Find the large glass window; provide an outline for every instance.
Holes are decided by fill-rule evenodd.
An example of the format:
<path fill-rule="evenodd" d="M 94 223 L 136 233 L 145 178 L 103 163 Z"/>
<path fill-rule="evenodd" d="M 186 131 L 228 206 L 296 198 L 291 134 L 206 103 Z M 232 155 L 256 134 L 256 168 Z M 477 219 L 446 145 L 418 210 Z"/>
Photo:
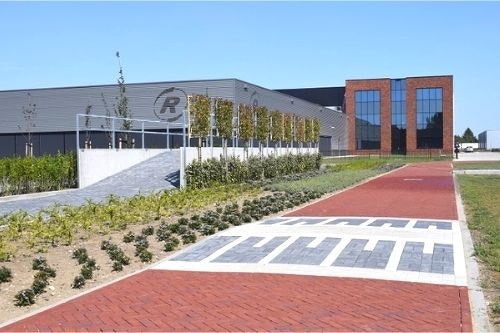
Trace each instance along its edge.
<path fill-rule="evenodd" d="M 442 88 L 424 88 L 416 90 L 417 100 L 417 114 L 416 118 L 417 126 L 417 148 L 443 148 L 443 123 L 442 100 Z"/>
<path fill-rule="evenodd" d="M 355 92 L 356 132 L 356 145 L 357 149 L 380 149 L 380 90 L 361 90 Z"/>
<path fill-rule="evenodd" d="M 406 116 L 406 79 L 396 79 L 391 81 L 391 113 L 392 117 L 391 126 L 391 140 L 392 152 L 395 154 L 406 154 L 406 129 L 407 125 Z"/>

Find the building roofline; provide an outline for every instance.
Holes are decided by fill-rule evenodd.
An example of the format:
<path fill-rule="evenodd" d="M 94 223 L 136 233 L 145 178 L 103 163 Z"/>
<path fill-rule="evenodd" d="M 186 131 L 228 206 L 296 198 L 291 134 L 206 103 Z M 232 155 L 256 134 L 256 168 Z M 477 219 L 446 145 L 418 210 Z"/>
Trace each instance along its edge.
<path fill-rule="evenodd" d="M 48 90 L 59 89 L 66 89 L 85 88 L 108 87 L 116 86 L 119 84 L 115 83 L 116 84 L 107 84 L 89 85 L 73 86 L 55 87 L 33 88 L 14 89 L 6 90 L 0 90 L 0 92 L 5 92 L 28 91 Z M 220 79 L 211 79 L 189 80 L 165 81 L 143 82 L 125 83 L 126 86 L 135 85 L 161 84 L 170 83 L 200 82 L 221 81 L 233 81 L 239 79 L 233 78 L 222 78 Z"/>
<path fill-rule="evenodd" d="M 347 79 L 346 82 L 349 81 L 362 81 L 381 80 L 392 80 L 405 79 L 424 78 L 428 78 L 447 77 L 453 77 L 453 75 L 447 74 L 445 75 L 436 75 L 416 76 L 411 76 L 396 78 L 387 78 L 389 77 L 382 78 L 378 78 L 358 79 Z"/>

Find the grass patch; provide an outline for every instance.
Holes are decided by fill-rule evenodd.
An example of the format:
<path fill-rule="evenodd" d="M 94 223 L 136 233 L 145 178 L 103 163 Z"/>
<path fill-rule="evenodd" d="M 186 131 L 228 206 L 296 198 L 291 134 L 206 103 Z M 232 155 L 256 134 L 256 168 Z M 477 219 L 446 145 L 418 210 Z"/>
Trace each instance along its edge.
<path fill-rule="evenodd" d="M 453 162 L 453 165 L 454 169 L 461 170 L 499 170 L 500 168 L 500 161 L 487 161 L 473 162 L 475 161 L 467 162 L 460 162 L 456 161 L 458 162 Z"/>
<path fill-rule="evenodd" d="M 449 156 L 435 156 L 431 157 L 427 156 L 396 155 L 395 155 L 367 155 L 350 157 L 334 158 L 322 158 L 322 164 L 333 164 L 352 163 L 358 161 L 382 161 L 385 163 L 414 163 L 436 161 L 451 161 L 453 157 Z"/>
<path fill-rule="evenodd" d="M 474 240 L 474 248 L 477 255 L 480 258 L 494 271 L 500 272 L 500 176 L 458 175 L 458 179 L 461 195 L 465 204 L 465 208 L 469 229 L 471 229 Z"/>
<path fill-rule="evenodd" d="M 384 160 L 354 159 L 356 160 L 349 160 L 339 163 L 325 166 L 327 171 L 321 174 L 292 181 L 278 181 L 267 186 L 266 189 L 277 191 L 298 192 L 309 190 L 315 191 L 323 194 L 340 190 L 355 184 L 363 180 L 388 171 L 401 166 L 405 163 L 388 163 Z"/>

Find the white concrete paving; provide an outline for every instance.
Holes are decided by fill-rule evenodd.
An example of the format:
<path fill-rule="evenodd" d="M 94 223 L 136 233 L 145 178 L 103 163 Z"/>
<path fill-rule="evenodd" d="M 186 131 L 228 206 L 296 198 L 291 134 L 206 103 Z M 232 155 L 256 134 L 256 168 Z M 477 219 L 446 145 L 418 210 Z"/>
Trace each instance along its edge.
<path fill-rule="evenodd" d="M 448 220 L 404 219 L 363 217 L 284 217 L 270 219 L 225 230 L 181 251 L 173 256 L 155 265 L 153 269 L 221 272 L 256 272 L 364 278 L 464 286 L 468 285 L 460 225 L 458 221 Z M 296 264 L 301 258 L 314 258 L 319 264 Z M 207 247 L 209 243 L 218 243 L 219 247 Z M 213 249 L 211 253 L 206 253 L 207 248 Z M 197 254 L 202 259 L 196 259 Z"/>

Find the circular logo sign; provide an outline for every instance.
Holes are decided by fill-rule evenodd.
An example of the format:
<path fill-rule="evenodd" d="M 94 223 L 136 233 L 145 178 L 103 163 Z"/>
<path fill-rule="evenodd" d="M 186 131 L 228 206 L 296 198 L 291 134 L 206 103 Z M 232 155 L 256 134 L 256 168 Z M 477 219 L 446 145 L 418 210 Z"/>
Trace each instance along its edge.
<path fill-rule="evenodd" d="M 164 90 L 156 97 L 153 110 L 157 118 L 169 122 L 173 122 L 177 120 L 182 116 L 183 108 L 179 106 L 181 100 L 181 96 L 185 98 L 185 106 L 187 103 L 187 94 L 181 89 L 172 87 Z"/>

